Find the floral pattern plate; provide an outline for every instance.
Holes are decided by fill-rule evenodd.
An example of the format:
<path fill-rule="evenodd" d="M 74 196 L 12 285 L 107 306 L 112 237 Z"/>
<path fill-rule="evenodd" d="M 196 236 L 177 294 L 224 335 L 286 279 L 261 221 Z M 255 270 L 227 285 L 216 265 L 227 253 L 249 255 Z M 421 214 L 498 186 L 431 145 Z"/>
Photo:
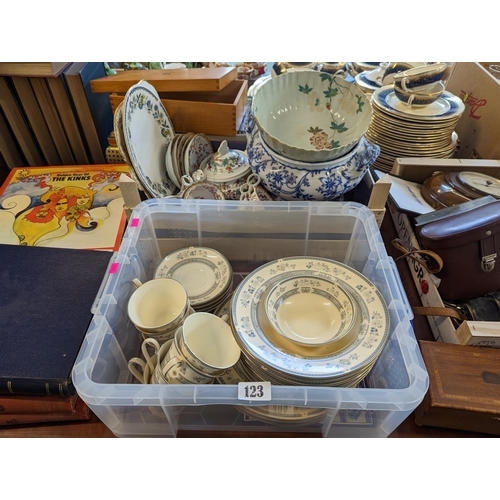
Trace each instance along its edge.
<path fill-rule="evenodd" d="M 212 144 L 206 135 L 202 134 L 196 134 L 191 139 L 187 146 L 184 156 L 184 174 L 191 176 L 196 170 L 200 169 L 203 161 L 211 156 L 214 152 Z"/>
<path fill-rule="evenodd" d="M 122 101 L 115 110 L 114 115 L 114 121 L 113 121 L 116 144 L 125 161 L 129 167 L 129 170 L 132 178 L 136 183 L 137 188 L 141 191 L 147 193 L 141 183 L 134 170 L 133 165 L 126 147 L 126 142 L 124 133 L 123 120 L 123 115 L 124 101 Z"/>
<path fill-rule="evenodd" d="M 185 288 L 188 293 L 191 307 L 206 303 L 225 293 L 232 280 L 232 269 L 230 264 L 224 256 L 215 250 L 207 247 L 191 247 L 178 250 L 167 255 L 157 266 L 154 273 L 154 278 L 173 278 L 180 282 Z"/>
<path fill-rule="evenodd" d="M 365 277 L 353 268 L 333 260 L 314 257 L 289 257 L 267 263 L 249 274 L 241 283 L 234 295 L 231 312 L 236 337 L 243 351 L 275 370 L 297 377 L 322 380 L 353 375 L 374 361 L 381 352 L 388 337 L 390 324 L 388 309 L 382 296 L 376 287 Z M 259 306 L 262 297 L 273 283 L 286 278 L 305 275 L 319 277 L 331 280 L 346 290 L 353 298 L 358 307 L 361 322 L 358 335 L 347 347 L 326 357 L 310 359 L 298 357 L 279 349 L 270 341 L 262 330 L 258 316 Z"/>
<path fill-rule="evenodd" d="M 125 97 L 123 124 L 127 149 L 135 172 L 148 193 L 154 197 L 161 198 L 175 194 L 177 190 L 175 186 L 167 175 L 165 165 L 165 157 L 168 146 L 175 133 L 172 123 L 155 89 L 148 82 L 142 81 L 130 88 Z"/>

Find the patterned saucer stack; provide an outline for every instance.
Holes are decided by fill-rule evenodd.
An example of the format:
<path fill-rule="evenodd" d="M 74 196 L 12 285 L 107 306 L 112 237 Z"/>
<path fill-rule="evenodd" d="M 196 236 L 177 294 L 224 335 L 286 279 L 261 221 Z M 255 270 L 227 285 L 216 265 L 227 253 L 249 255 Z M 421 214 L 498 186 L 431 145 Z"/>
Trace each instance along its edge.
<path fill-rule="evenodd" d="M 191 307 L 197 312 L 212 312 L 225 302 L 232 292 L 233 280 L 233 271 L 230 263 L 223 255 L 211 248 L 194 246 L 174 251 L 161 260 L 155 269 L 154 278 L 172 278 L 180 282 L 187 291 Z"/>

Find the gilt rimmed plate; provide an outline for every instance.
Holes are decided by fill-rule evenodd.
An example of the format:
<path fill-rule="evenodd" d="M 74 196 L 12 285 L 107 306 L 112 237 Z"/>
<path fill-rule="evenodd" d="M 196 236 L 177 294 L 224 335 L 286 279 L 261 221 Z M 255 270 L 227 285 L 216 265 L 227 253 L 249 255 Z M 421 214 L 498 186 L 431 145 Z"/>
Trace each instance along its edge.
<path fill-rule="evenodd" d="M 390 113 L 400 116 L 410 116 L 416 119 L 435 121 L 452 118 L 461 115 L 465 108 L 464 103 L 456 96 L 446 91 L 434 102 L 425 106 L 408 106 L 397 98 L 392 85 L 388 85 L 380 88 L 373 93 L 372 98 L 372 102 L 377 106 Z"/>
<path fill-rule="evenodd" d="M 146 191 L 154 197 L 160 198 L 172 195 L 178 190 L 167 175 L 165 165 L 165 157 L 168 146 L 175 133 L 172 123 L 155 89 L 148 82 L 142 81 L 128 89 L 124 102 L 124 113 L 123 117 L 124 133 L 128 152 L 134 169 Z"/>
<path fill-rule="evenodd" d="M 180 282 L 186 290 L 192 307 L 206 303 L 225 293 L 232 280 L 233 273 L 229 261 L 221 254 L 215 250 L 207 247 L 190 247 L 175 251 L 166 256 L 157 266 L 154 273 L 154 278 L 172 278 Z"/>
<path fill-rule="evenodd" d="M 289 257 L 267 263 L 249 274 L 241 283 L 235 293 L 232 305 L 231 314 L 237 341 L 244 352 L 275 370 L 303 379 L 331 379 L 337 377 L 346 377 L 361 370 L 376 359 L 382 350 L 389 335 L 389 313 L 383 297 L 373 283 L 356 270 L 341 263 L 327 259 L 312 257 Z M 347 347 L 325 358 L 302 358 L 278 349 L 266 336 L 261 327 L 258 316 L 259 302 L 270 286 L 278 280 L 301 275 L 316 276 L 331 280 L 339 285 L 353 297 L 360 309 L 361 322 L 357 336 Z"/>

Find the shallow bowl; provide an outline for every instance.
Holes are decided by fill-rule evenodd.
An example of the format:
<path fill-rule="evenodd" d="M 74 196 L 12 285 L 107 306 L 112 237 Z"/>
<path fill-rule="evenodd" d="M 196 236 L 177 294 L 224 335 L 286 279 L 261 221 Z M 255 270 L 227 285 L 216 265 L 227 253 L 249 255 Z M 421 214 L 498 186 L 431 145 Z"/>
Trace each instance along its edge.
<path fill-rule="evenodd" d="M 247 134 L 247 151 L 252 171 L 260 177 L 261 183 L 265 189 L 280 199 L 289 201 L 298 200 L 308 200 L 324 201 L 333 200 L 355 188 L 362 179 L 368 169 L 376 160 L 380 152 L 380 147 L 370 142 L 363 136 L 360 140 L 355 152 L 346 156 L 346 161 L 334 162 L 333 166 L 314 166 L 310 164 L 305 167 L 294 165 L 276 158 L 271 149 L 264 144 L 259 128 L 255 125 L 251 132 Z"/>
<path fill-rule="evenodd" d="M 254 96 L 252 104 L 255 121 L 267 143 L 281 155 L 298 161 L 313 162 L 328 161 L 342 156 L 354 146 L 369 127 L 372 114 L 372 108 L 368 98 L 357 85 L 323 72 L 311 71 L 286 72 L 265 82 Z"/>
<path fill-rule="evenodd" d="M 337 341 L 350 331 L 355 321 L 356 311 L 352 298 L 337 284 L 329 280 L 317 277 L 296 277 L 283 280 L 274 285 L 267 296 L 265 307 L 267 318 L 274 329 L 283 336 L 294 342 L 305 345 L 322 345 Z"/>

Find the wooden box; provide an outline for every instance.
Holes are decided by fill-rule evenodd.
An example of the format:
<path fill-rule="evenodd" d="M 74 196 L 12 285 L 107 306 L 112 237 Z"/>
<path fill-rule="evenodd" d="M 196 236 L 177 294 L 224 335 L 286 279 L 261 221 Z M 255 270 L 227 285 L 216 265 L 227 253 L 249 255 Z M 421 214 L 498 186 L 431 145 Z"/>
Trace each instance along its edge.
<path fill-rule="evenodd" d="M 244 116 L 247 102 L 248 81 L 235 79 L 237 74 L 236 68 L 196 68 L 192 69 L 163 71 L 159 70 L 136 70 L 123 72 L 115 76 L 92 80 L 91 85 L 93 92 L 110 92 L 111 107 L 113 112 L 123 99 L 129 88 L 143 79 L 155 87 L 168 113 L 176 132 L 181 133 L 191 132 L 217 136 L 236 136 Z"/>
<path fill-rule="evenodd" d="M 248 82 L 243 80 L 234 80 L 222 90 L 215 92 L 159 92 L 160 98 L 168 113 L 176 132 L 181 133 L 193 132 L 221 136 L 236 136 L 245 112 L 245 107 L 247 103 L 247 94 Z M 125 93 L 111 93 L 110 98 L 113 113 L 120 102 L 124 99 Z"/>
<path fill-rule="evenodd" d="M 415 421 L 417 425 L 425 425 L 500 435 L 500 350 L 486 347 L 477 347 L 430 341 L 419 341 L 421 351 L 429 376 L 429 389 L 420 405 L 415 409 Z"/>

